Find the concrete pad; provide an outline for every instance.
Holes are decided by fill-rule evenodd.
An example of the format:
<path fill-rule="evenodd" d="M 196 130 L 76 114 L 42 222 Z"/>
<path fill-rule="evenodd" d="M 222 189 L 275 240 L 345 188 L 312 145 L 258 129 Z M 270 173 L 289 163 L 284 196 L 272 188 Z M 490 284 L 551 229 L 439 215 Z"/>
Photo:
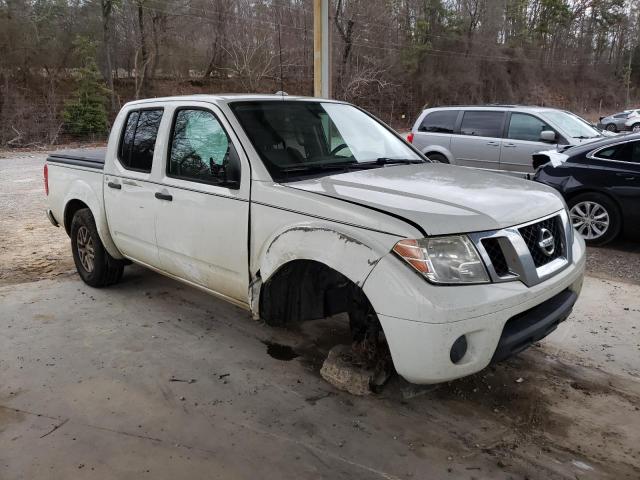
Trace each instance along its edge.
<path fill-rule="evenodd" d="M 510 361 L 463 380 L 442 385 L 419 396 L 402 396 L 407 384 L 396 378 L 379 396 L 354 397 L 331 388 L 319 375 L 321 362 L 348 326 L 339 319 L 311 322 L 295 330 L 274 329 L 252 321 L 248 312 L 134 266 L 128 267 L 122 284 L 95 291 L 73 276 L 0 287 L 0 475 L 1 479 L 136 478 L 268 478 L 511 478 L 624 478 L 638 473 L 640 425 L 633 413 L 640 402 L 640 384 L 627 374 L 624 378 L 589 369 L 536 349 Z M 289 361 L 276 360 L 267 353 L 267 344 L 289 345 L 300 356 Z"/>

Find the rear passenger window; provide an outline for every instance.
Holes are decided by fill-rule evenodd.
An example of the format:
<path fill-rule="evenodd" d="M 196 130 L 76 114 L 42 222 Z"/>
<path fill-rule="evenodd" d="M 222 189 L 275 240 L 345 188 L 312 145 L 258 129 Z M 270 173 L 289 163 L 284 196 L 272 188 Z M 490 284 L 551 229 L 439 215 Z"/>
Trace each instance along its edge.
<path fill-rule="evenodd" d="M 148 110 L 133 111 L 129 113 L 124 129 L 119 151 L 119 159 L 122 165 L 127 169 L 149 173 L 151 171 L 157 135 L 162 117 L 163 109 L 154 109 Z"/>
<path fill-rule="evenodd" d="M 423 120 L 418 130 L 422 132 L 447 133 L 453 133 L 458 115 L 458 110 L 447 110 L 445 111 L 437 111 L 429 113 Z"/>
<path fill-rule="evenodd" d="M 596 153 L 595 156 L 604 159 L 623 161 L 635 163 L 640 163 L 640 140 L 635 142 L 629 142 L 605 148 Z"/>
<path fill-rule="evenodd" d="M 539 142 L 541 132 L 546 130 L 553 131 L 551 127 L 541 120 L 531 115 L 519 113 L 512 113 L 511 115 L 507 138 L 515 140 L 522 140 Z"/>
<path fill-rule="evenodd" d="M 466 111 L 464 114 L 461 126 L 461 134 L 465 135 L 489 137 L 500 138 L 502 135 L 504 112 L 480 111 Z"/>

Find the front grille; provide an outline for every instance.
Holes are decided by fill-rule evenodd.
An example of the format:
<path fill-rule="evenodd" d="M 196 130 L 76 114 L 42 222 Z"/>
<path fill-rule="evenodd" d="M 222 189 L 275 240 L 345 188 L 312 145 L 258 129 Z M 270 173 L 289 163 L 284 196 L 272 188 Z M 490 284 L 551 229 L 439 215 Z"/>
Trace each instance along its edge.
<path fill-rule="evenodd" d="M 482 240 L 482 243 L 490 259 L 496 273 L 500 277 L 510 274 L 508 265 L 501 247 L 497 238 L 487 238 Z"/>
<path fill-rule="evenodd" d="M 559 217 L 555 216 L 541 221 L 537 223 L 529 225 L 519 228 L 519 231 L 529 250 L 536 267 L 540 267 L 549 263 L 557 258 L 564 256 L 565 244 L 563 231 Z M 553 236 L 553 244 L 554 248 L 553 253 L 547 254 L 539 244 L 541 237 L 541 229 L 547 229 Z"/>

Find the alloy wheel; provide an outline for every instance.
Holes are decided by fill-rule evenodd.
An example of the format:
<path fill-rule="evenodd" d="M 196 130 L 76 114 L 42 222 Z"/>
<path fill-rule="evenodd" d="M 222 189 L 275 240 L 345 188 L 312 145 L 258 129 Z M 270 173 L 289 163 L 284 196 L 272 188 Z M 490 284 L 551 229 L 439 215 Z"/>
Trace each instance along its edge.
<path fill-rule="evenodd" d="M 610 219 L 608 211 L 601 205 L 593 201 L 584 201 L 578 203 L 571 208 L 570 213 L 571 221 L 574 228 L 587 240 L 594 240 L 603 236 L 608 231 L 610 224 Z"/>
<path fill-rule="evenodd" d="M 86 226 L 82 225 L 78 230 L 76 239 L 77 241 L 77 250 L 81 264 L 87 273 L 93 272 L 94 268 L 94 260 L 95 256 L 93 240 L 89 231 Z"/>

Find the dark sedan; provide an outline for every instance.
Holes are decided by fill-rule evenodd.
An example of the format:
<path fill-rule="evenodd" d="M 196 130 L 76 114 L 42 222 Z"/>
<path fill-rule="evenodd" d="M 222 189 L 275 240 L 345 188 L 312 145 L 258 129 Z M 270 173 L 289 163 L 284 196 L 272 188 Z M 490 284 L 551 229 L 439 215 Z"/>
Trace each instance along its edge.
<path fill-rule="evenodd" d="M 542 152 L 533 155 L 533 166 L 537 169 L 534 180 L 550 186 L 561 192 L 569 207 L 573 225 L 590 245 L 602 245 L 611 241 L 622 231 L 633 236 L 640 236 L 640 135 L 633 134 L 627 136 L 610 138 L 570 148 L 558 153 L 548 153 Z"/>

